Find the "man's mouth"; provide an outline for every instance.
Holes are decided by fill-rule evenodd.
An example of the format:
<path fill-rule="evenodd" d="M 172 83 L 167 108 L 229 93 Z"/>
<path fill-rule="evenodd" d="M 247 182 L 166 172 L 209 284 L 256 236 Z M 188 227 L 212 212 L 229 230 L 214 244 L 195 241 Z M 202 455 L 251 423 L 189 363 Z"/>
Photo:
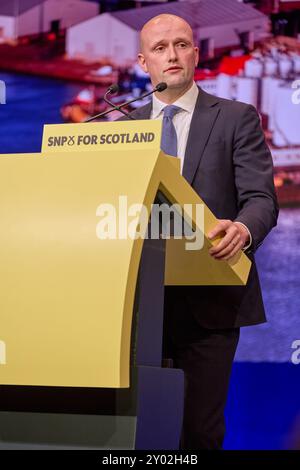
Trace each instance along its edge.
<path fill-rule="evenodd" d="M 165 72 L 169 72 L 182 70 L 182 67 L 178 66 L 172 66 L 165 70 Z"/>

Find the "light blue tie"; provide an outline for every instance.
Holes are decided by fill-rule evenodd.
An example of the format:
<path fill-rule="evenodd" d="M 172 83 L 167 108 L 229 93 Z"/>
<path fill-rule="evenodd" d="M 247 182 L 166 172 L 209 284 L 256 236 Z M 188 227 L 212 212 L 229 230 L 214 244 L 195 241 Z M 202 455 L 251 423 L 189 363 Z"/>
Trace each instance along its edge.
<path fill-rule="evenodd" d="M 161 145 L 161 149 L 168 155 L 177 156 L 177 136 L 176 132 L 175 127 L 172 120 L 176 113 L 182 109 L 180 107 L 173 105 L 169 105 L 164 108 L 163 124 L 162 129 Z"/>

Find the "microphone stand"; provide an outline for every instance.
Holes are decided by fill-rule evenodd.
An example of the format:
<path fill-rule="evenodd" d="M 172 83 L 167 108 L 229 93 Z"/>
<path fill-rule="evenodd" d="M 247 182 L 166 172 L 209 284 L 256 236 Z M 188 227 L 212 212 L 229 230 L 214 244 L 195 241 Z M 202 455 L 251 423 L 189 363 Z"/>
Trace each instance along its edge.
<path fill-rule="evenodd" d="M 113 102 L 108 99 L 107 96 L 112 93 L 118 91 L 118 86 L 116 84 L 116 87 L 117 89 L 113 88 L 113 86 L 108 89 L 103 98 L 105 102 L 111 106 L 113 107 L 110 109 L 115 109 L 119 111 L 130 119 L 134 120 L 134 119 L 129 113 L 124 110 L 123 110 L 121 106 L 115 106 Z M 116 91 L 112 91 L 112 89 L 114 90 Z"/>
<path fill-rule="evenodd" d="M 146 93 L 137 98 L 132 99 L 118 106 L 114 106 L 111 108 L 97 115 L 91 117 L 84 121 L 84 123 L 89 122 L 93 120 L 104 116 L 115 110 L 122 112 L 122 108 L 134 102 L 145 98 L 157 91 L 162 91 L 166 89 L 167 85 L 163 82 L 157 85 L 154 89 L 149 92 Z M 112 91 L 109 89 L 107 93 L 105 95 L 109 94 Z M 135 119 L 133 117 L 128 115 L 131 119 Z"/>

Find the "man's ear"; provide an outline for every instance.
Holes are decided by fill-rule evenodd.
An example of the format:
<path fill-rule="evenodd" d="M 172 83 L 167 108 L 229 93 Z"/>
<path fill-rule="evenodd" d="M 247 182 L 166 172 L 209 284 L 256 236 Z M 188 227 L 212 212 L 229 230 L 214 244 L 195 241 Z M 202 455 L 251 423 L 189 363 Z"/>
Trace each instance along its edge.
<path fill-rule="evenodd" d="M 194 48 L 195 52 L 195 64 L 196 68 L 199 62 L 199 57 L 200 59 L 199 54 L 199 48 L 197 47 Z"/>
<path fill-rule="evenodd" d="M 138 56 L 138 62 L 140 66 L 144 72 L 148 73 L 148 69 L 146 63 L 144 55 L 141 53 L 139 53 Z"/>

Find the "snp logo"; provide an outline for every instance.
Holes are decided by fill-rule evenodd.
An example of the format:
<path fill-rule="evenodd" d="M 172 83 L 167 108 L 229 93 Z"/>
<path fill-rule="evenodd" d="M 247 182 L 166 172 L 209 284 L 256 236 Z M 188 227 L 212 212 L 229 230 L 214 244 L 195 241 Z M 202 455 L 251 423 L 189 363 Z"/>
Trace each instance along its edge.
<path fill-rule="evenodd" d="M 292 349 L 295 349 L 291 357 L 291 362 L 295 365 L 296 365 L 300 364 L 300 340 L 294 340 L 292 344 Z"/>
<path fill-rule="evenodd" d="M 6 346 L 5 342 L 0 340 L 0 365 L 5 365 L 6 363 Z"/>

